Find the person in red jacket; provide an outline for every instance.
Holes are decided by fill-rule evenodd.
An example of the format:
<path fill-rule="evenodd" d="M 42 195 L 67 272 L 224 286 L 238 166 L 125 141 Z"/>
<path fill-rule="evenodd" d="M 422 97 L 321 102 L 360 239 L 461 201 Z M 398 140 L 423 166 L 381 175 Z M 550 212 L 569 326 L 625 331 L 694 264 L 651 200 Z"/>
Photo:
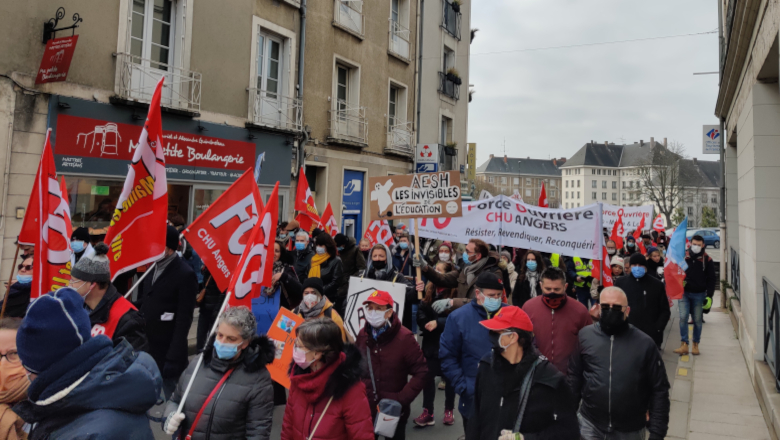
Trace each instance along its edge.
<path fill-rule="evenodd" d="M 303 323 L 298 327 L 293 349 L 294 364 L 291 369 L 291 383 L 288 400 L 284 413 L 281 440 L 374 440 L 373 425 L 365 388 L 361 380 L 361 354 L 354 346 L 343 344 L 341 329 L 329 318 L 316 318 Z"/>
<path fill-rule="evenodd" d="M 366 357 L 369 371 L 364 373 L 362 379 L 367 391 L 372 417 L 376 417 L 376 408 L 381 399 L 390 399 L 399 402 L 403 408 L 393 440 L 404 440 L 406 425 L 410 415 L 410 404 L 423 389 L 428 369 L 426 361 L 419 344 L 412 332 L 403 326 L 393 310 L 394 300 L 388 292 L 378 290 L 373 292 L 363 304 L 365 308 L 366 323 L 356 337 L 356 346 Z"/>
<path fill-rule="evenodd" d="M 535 344 L 539 351 L 563 374 L 567 375 L 569 358 L 577 347 L 579 330 L 593 323 L 587 308 L 578 301 L 571 300 L 566 294 L 566 275 L 560 268 L 552 267 L 545 270 L 541 276 L 540 287 L 541 295 L 535 297 L 526 302 L 522 309 L 530 318 L 534 328 Z"/>

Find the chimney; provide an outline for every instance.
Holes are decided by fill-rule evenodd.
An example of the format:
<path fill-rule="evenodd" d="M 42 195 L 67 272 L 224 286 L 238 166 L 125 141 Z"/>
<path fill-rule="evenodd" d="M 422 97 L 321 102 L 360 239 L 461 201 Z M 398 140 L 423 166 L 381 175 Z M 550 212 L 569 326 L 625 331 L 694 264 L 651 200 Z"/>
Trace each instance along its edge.
<path fill-rule="evenodd" d="M 643 140 L 641 140 L 639 141 L 640 147 L 643 146 L 644 143 Z"/>
<path fill-rule="evenodd" d="M 592 140 L 589 142 L 592 144 L 594 144 L 594 141 Z"/>
<path fill-rule="evenodd" d="M 695 158 L 694 156 L 693 161 L 694 166 L 698 166 L 698 162 L 696 156 Z"/>
<path fill-rule="evenodd" d="M 495 157 L 494 156 L 493 154 L 490 154 L 489 157 L 491 160 Z"/>
<path fill-rule="evenodd" d="M 504 163 L 507 164 L 508 160 L 506 153 L 504 156 Z"/>
<path fill-rule="evenodd" d="M 557 161 L 558 160 L 554 158 L 552 159 L 553 165 L 557 167 L 558 166 Z"/>
<path fill-rule="evenodd" d="M 666 149 L 667 147 L 667 138 L 664 138 L 663 141 L 663 145 Z"/>
<path fill-rule="evenodd" d="M 654 137 L 651 137 L 650 140 L 650 147 L 652 148 L 654 145 Z"/>
<path fill-rule="evenodd" d="M 605 141 L 604 145 L 605 143 L 605 146 L 607 146 L 609 145 L 609 141 Z"/>

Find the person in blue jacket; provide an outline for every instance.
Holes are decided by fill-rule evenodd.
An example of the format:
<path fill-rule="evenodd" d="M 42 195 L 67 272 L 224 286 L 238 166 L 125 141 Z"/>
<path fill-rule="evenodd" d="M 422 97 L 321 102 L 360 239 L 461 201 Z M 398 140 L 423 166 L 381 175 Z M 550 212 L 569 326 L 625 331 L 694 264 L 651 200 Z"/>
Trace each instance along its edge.
<path fill-rule="evenodd" d="M 162 379 L 155 361 L 147 353 L 135 351 L 125 339 L 115 346 L 106 335 L 91 336 L 91 324 L 82 299 L 76 291 L 70 288 L 64 288 L 40 297 L 32 303 L 17 333 L 17 350 L 23 366 L 28 371 L 31 383 L 28 389 L 28 399 L 16 405 L 13 410 L 26 422 L 33 426 L 28 439 L 155 439 L 145 413 L 155 405 L 162 388 Z"/>
<path fill-rule="evenodd" d="M 447 381 L 447 386 L 453 386 L 456 393 L 460 396 L 458 409 L 462 417 L 465 430 L 473 410 L 473 401 L 479 362 L 492 348 L 488 330 L 479 323 L 491 318 L 503 307 L 508 305 L 502 302 L 504 295 L 504 286 L 501 278 L 490 272 L 483 272 L 476 279 L 475 300 L 452 312 L 447 319 L 445 329 L 441 336 L 439 354 L 441 369 Z"/>

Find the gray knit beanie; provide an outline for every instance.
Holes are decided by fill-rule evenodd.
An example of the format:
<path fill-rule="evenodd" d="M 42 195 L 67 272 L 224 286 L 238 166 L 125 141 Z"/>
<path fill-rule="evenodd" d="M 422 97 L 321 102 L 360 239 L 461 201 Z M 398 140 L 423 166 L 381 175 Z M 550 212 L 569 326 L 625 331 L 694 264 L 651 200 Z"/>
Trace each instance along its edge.
<path fill-rule="evenodd" d="M 80 280 L 90 282 L 110 282 L 111 280 L 109 260 L 106 255 L 108 251 L 108 245 L 101 242 L 94 246 L 94 254 L 90 255 L 84 255 L 75 265 L 71 271 L 72 276 Z"/>

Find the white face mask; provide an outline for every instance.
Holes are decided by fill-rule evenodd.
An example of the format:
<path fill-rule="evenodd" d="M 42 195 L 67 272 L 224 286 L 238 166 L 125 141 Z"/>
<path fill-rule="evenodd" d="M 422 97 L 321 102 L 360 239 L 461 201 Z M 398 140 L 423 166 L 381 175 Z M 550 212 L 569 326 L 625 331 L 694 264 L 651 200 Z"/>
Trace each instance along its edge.
<path fill-rule="evenodd" d="M 371 326 L 375 328 L 379 328 L 383 327 L 386 323 L 387 319 L 385 317 L 385 311 L 377 310 L 366 310 L 366 320 Z"/>
<path fill-rule="evenodd" d="M 440 261 L 449 262 L 450 260 L 450 254 L 448 253 L 439 253 L 439 259 Z"/>
<path fill-rule="evenodd" d="M 702 247 L 698 245 L 691 245 L 690 250 L 695 254 L 701 253 Z"/>
<path fill-rule="evenodd" d="M 316 294 L 308 293 L 303 296 L 303 301 L 305 305 L 309 308 L 311 308 L 315 306 L 319 301 L 319 300 Z"/>

